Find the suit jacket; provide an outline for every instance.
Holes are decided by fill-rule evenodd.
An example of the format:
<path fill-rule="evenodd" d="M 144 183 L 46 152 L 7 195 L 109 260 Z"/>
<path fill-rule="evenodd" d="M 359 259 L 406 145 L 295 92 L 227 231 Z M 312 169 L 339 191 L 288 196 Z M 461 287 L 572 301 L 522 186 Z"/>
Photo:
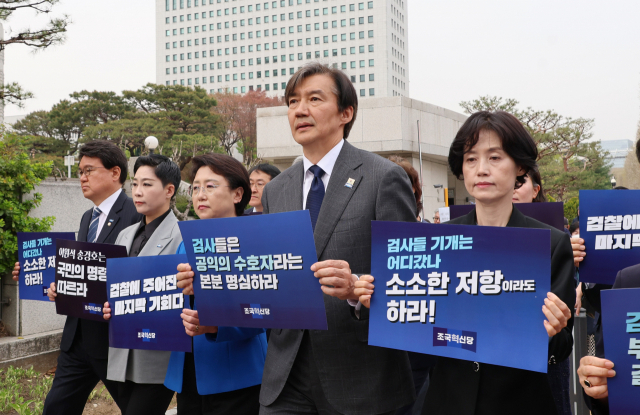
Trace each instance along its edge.
<path fill-rule="evenodd" d="M 62 351 L 67 352 L 71 347 L 79 328 L 83 347 L 87 354 L 93 358 L 106 359 L 108 355 L 108 326 L 105 322 L 101 322 L 73 317 L 67 317 L 64 328 L 60 346 Z M 122 190 L 109 213 L 106 221 L 96 241 L 98 243 L 114 244 L 120 231 L 132 224 L 140 221 L 142 217 L 137 211 L 133 202 Z M 93 208 L 86 211 L 83 215 L 78 233 L 77 240 L 81 242 L 86 242 L 88 230 L 92 215 Z"/>
<path fill-rule="evenodd" d="M 547 378 L 547 374 L 487 364 L 449 358 L 439 357 L 431 379 L 423 414 L 432 415 L 448 414 L 467 415 L 480 415 L 501 413 L 525 415 L 556 414 L 557 412 Z M 574 267 L 572 250 L 568 235 L 561 231 L 524 215 L 514 205 L 512 214 L 507 226 L 511 227 L 551 229 L 551 291 L 555 294 L 571 308 L 575 303 Z M 559 362 L 567 358 L 571 354 L 573 343 L 572 331 L 573 325 L 573 316 L 566 327 L 549 341 L 549 360 Z M 469 225 L 476 225 L 476 214 L 475 209 L 468 214 L 446 223 Z M 527 250 L 526 240 L 522 242 L 522 249 Z M 540 325 L 545 316 L 541 312 Z M 542 294 L 540 308 L 546 293 Z"/>
<path fill-rule="evenodd" d="M 618 272 L 612 289 L 636 288 L 640 288 L 640 264 L 638 264 L 624 269 Z M 585 395 L 593 415 L 609 415 L 609 411 L 608 402 L 594 399 Z M 605 358 L 605 350 L 604 341 L 596 343 L 596 357 Z"/>
<path fill-rule="evenodd" d="M 370 273 L 371 249 L 371 220 L 415 222 L 416 203 L 408 177 L 402 168 L 382 157 L 356 148 L 345 141 L 336 162 L 322 203 L 314 233 L 315 244 L 319 261 L 331 259 L 348 261 L 354 275 Z M 414 401 L 414 388 L 407 352 L 368 346 L 369 309 L 362 307 L 360 319 L 356 319 L 353 308 L 345 301 L 324 294 L 324 300 L 329 330 L 308 330 L 309 336 L 323 391 L 329 403 L 339 412 L 348 415 L 363 414 L 367 415 L 391 411 Z M 304 330 L 272 329 L 270 338 L 260 396 L 260 404 L 267 406 L 273 403 L 281 392 L 288 377 L 303 337 Z M 302 210 L 304 166 L 299 162 L 265 185 L 262 201 L 265 214 Z M 348 179 L 356 180 L 352 188 L 344 186 Z"/>
<path fill-rule="evenodd" d="M 107 379 L 123 382 L 129 380 L 136 383 L 163 384 L 171 352 L 164 351 L 123 349 L 109 347 Z M 173 255 L 183 240 L 178 225 L 178 221 L 173 212 L 169 213 L 151 236 L 138 256 L 146 256 Z M 125 246 L 130 251 L 137 230 L 141 225 L 141 221 L 121 231 L 115 244 Z M 173 272 L 176 270 L 167 270 Z"/>
<path fill-rule="evenodd" d="M 216 334 L 200 335 L 193 337 L 193 354 L 195 365 L 197 393 L 201 395 L 208 395 L 232 391 L 257 385 L 261 383 L 267 347 L 265 329 L 259 328 L 221 327 Z M 183 377 L 185 356 L 185 352 L 172 352 L 165 380 L 166 387 L 179 393 L 183 393 Z M 184 244 L 180 244 L 177 254 L 186 254 Z M 194 300 L 194 310 L 198 303 Z M 196 391 L 186 391 L 191 394 Z"/>

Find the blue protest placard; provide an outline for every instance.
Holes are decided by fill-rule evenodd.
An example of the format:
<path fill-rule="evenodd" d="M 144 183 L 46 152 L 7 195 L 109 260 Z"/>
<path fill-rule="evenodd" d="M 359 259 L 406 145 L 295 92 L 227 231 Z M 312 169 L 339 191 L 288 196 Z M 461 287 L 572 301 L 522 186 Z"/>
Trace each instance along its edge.
<path fill-rule="evenodd" d="M 580 264 L 580 281 L 612 285 L 619 270 L 638 263 L 640 256 L 640 190 L 581 190 L 579 194 L 580 200 L 580 237 L 585 240 L 586 256 Z"/>
<path fill-rule="evenodd" d="M 379 346 L 547 373 L 548 335 L 543 325 L 544 317 L 542 306 L 550 288 L 550 231 L 546 229 L 531 229 L 388 222 L 372 222 L 372 274 L 375 278 L 375 290 L 371 303 L 369 333 L 369 345 Z"/>
<path fill-rule="evenodd" d="M 552 226 L 562 231 L 564 228 L 564 210 L 562 202 L 546 202 L 542 203 L 519 203 L 514 206 L 524 215 L 530 217 L 548 225 Z M 467 214 L 475 208 L 475 205 L 454 205 L 449 207 L 450 211 L 450 220 Z"/>
<path fill-rule="evenodd" d="M 107 260 L 107 284 L 110 307 L 112 311 L 109 326 L 109 346 L 117 348 L 191 352 L 192 338 L 186 334 L 180 315 L 184 307 L 188 308 L 188 297 L 183 295 L 182 290 L 177 287 L 176 273 L 178 264 L 187 262 L 187 255 L 162 255 L 111 259 Z"/>
<path fill-rule="evenodd" d="M 637 413 L 640 406 L 640 288 L 604 290 L 601 293 L 603 339 L 606 358 L 614 363 L 615 377 L 607 379 L 609 408 L 612 415 Z"/>
<path fill-rule="evenodd" d="M 327 330 L 327 325 L 323 294 L 319 283 L 310 268 L 317 260 L 309 213 L 307 210 L 284 213 L 180 222 L 179 224 L 191 266 L 195 274 L 193 286 L 200 320 L 203 325 L 263 328 L 313 329 Z"/>
<path fill-rule="evenodd" d="M 49 301 L 47 294 L 47 290 L 51 283 L 55 281 L 55 275 L 56 239 L 75 240 L 75 234 L 72 232 L 58 232 L 54 233 L 40 232 L 18 232 L 18 259 L 20 264 L 19 287 L 19 295 L 20 299 L 45 301 Z"/>

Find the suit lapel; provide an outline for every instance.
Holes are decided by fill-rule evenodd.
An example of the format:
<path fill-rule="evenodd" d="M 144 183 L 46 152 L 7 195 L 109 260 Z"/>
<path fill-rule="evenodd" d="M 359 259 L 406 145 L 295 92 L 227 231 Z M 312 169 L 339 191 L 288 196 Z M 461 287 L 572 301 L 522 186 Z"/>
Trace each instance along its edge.
<path fill-rule="evenodd" d="M 303 195 L 303 187 L 304 167 L 302 162 L 300 162 L 288 169 L 288 181 L 282 184 L 282 192 L 280 193 L 282 198 L 284 208 L 281 212 L 302 210 L 303 204 L 302 205 Z"/>
<path fill-rule="evenodd" d="M 123 189 L 110 211 L 99 235 L 96 242 L 103 243 L 116 226 L 120 219 L 119 213 L 122 209 L 125 201 L 127 197 Z"/>
<path fill-rule="evenodd" d="M 316 244 L 317 256 L 320 258 L 338 222 L 351 198 L 362 180 L 362 174 L 356 170 L 362 163 L 357 150 L 346 141 L 345 142 L 334 166 L 318 217 L 317 224 L 314 233 L 314 237 Z M 345 186 L 350 179 L 354 180 L 352 187 Z"/>
<path fill-rule="evenodd" d="M 85 213 L 82 218 L 80 226 L 78 233 L 77 240 L 80 242 L 86 242 L 88 231 L 91 215 L 91 211 L 92 213 L 93 209 L 91 209 Z"/>
<path fill-rule="evenodd" d="M 135 235 L 137 231 L 143 223 L 139 222 L 136 225 L 127 231 L 123 233 L 122 239 L 119 242 L 120 245 L 125 246 L 127 250 L 127 254 L 129 254 Z"/>
<path fill-rule="evenodd" d="M 177 220 L 173 212 L 170 212 L 154 232 L 143 248 L 140 252 L 139 256 L 155 256 L 160 255 L 171 242 L 173 238 L 171 235 L 171 231 Z"/>

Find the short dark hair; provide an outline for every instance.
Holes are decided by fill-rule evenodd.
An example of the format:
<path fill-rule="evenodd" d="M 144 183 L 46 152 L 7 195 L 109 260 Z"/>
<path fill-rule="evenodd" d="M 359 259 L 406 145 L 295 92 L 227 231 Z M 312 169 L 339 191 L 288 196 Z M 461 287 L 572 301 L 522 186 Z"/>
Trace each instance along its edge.
<path fill-rule="evenodd" d="M 267 163 L 263 163 L 255 166 L 249 170 L 249 175 L 255 171 L 259 171 L 264 173 L 270 176 L 272 180 L 280 174 L 282 172 L 275 166 Z"/>
<path fill-rule="evenodd" d="M 404 169 L 408 176 L 411 182 L 411 184 L 414 190 L 414 196 L 416 200 L 416 216 L 419 216 L 420 212 L 423 208 L 422 201 L 422 190 L 421 181 L 418 173 L 416 170 L 408 161 L 401 157 L 396 155 L 389 156 L 389 160 L 397 164 Z"/>
<path fill-rule="evenodd" d="M 569 231 L 572 235 L 574 231 L 575 233 L 575 230 L 579 229 L 580 223 L 578 221 L 574 221 L 570 226 L 569 229 Z"/>
<path fill-rule="evenodd" d="M 231 189 L 234 190 L 240 187 L 243 189 L 243 193 L 242 200 L 235 205 L 236 216 L 242 216 L 245 208 L 247 206 L 251 196 L 251 190 L 249 184 L 249 175 L 244 165 L 232 157 L 225 154 L 211 153 L 194 157 L 191 162 L 192 168 L 190 179 L 192 184 L 199 169 L 203 167 L 209 167 L 215 173 L 224 177 L 227 181 Z"/>
<path fill-rule="evenodd" d="M 133 170 L 135 175 L 139 168 L 143 166 L 155 167 L 155 175 L 161 180 L 163 187 L 167 186 L 169 184 L 174 184 L 174 192 L 171 198 L 175 197 L 179 189 L 181 181 L 181 172 L 179 166 L 167 157 L 159 154 L 151 154 L 147 156 L 140 156 L 136 161 Z"/>
<path fill-rule="evenodd" d="M 334 87 L 333 91 L 337 98 L 338 108 L 341 113 L 349 107 L 353 107 L 353 116 L 351 121 L 344 126 L 343 138 L 347 138 L 356 118 L 358 106 L 358 99 L 356 91 L 353 85 L 346 74 L 337 68 L 332 68 L 317 62 L 314 62 L 303 65 L 289 80 L 285 90 L 285 101 L 288 107 L 290 97 L 303 80 L 314 75 L 328 75 L 334 82 Z"/>
<path fill-rule="evenodd" d="M 120 167 L 120 183 L 124 184 L 127 178 L 128 171 L 127 160 L 123 151 L 115 144 L 107 140 L 94 140 L 86 143 L 81 146 L 79 152 L 79 161 L 81 161 L 84 156 L 88 157 L 99 158 L 106 169 L 111 169 L 115 167 Z"/>
<path fill-rule="evenodd" d="M 547 200 L 542 185 L 541 176 L 538 168 L 536 164 L 532 169 L 531 168 L 527 174 L 532 183 L 533 187 L 539 186 L 539 191 L 537 195 L 533 200 L 533 202 L 546 202 Z"/>
<path fill-rule="evenodd" d="M 480 132 L 484 130 L 494 131 L 501 139 L 503 150 L 513 159 L 517 166 L 524 170 L 524 174 L 516 177 L 515 188 L 519 188 L 525 181 L 525 177 L 531 169 L 535 168 L 538 152 L 536 145 L 531 136 L 516 117 L 504 111 L 491 112 L 487 111 L 481 111 L 473 114 L 467 119 L 458 132 L 451 145 L 448 160 L 451 171 L 458 179 L 462 179 L 462 170 L 464 155 L 474 147 L 478 140 Z"/>

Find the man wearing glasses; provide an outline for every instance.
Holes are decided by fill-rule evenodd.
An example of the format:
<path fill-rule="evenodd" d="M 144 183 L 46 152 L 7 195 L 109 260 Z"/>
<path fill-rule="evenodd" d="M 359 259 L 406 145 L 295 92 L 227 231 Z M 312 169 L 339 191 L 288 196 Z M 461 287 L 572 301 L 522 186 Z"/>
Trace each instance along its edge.
<path fill-rule="evenodd" d="M 121 230 L 141 221 L 142 215 L 137 212 L 132 200 L 121 189 L 127 177 L 127 160 L 121 149 L 111 142 L 104 140 L 96 140 L 84 144 L 80 149 L 79 175 L 81 187 L 84 197 L 92 201 L 95 206 L 84 213 L 77 236 L 77 241 L 113 244 Z M 108 335 L 108 324 L 74 317 L 67 317 L 61 341 L 61 351 L 52 387 L 45 401 L 44 414 L 63 414 L 67 415 L 82 414 L 85 404 L 90 393 L 100 380 L 104 383 L 114 399 L 118 404 L 116 382 L 106 379 L 109 342 Z M 13 272 L 13 280 L 18 280 L 20 266 L 17 262 Z M 55 297 L 55 282 L 49 289 L 49 297 L 53 301 Z"/>
<path fill-rule="evenodd" d="M 244 211 L 244 215 L 261 214 L 263 210 L 262 201 L 263 187 L 282 172 L 276 167 L 266 163 L 264 164 L 260 164 L 252 168 L 249 173 L 250 175 L 251 198 L 248 204 L 252 207 Z"/>

